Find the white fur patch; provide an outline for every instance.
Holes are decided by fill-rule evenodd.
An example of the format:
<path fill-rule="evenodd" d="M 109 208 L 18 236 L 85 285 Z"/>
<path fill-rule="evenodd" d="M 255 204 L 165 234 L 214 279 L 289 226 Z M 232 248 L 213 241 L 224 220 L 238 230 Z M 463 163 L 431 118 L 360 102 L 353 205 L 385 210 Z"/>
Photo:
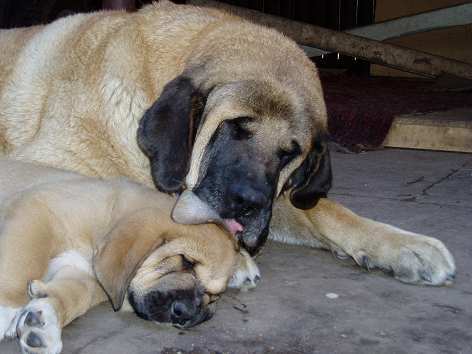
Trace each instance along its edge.
<path fill-rule="evenodd" d="M 43 280 L 46 282 L 52 279 L 57 272 L 61 269 L 68 267 L 72 267 L 80 270 L 92 276 L 94 276 L 91 260 L 87 258 L 77 251 L 72 250 L 61 253 L 50 261 L 48 266 L 48 270 Z"/>
<path fill-rule="evenodd" d="M 62 342 L 61 338 L 62 330 L 55 310 L 47 298 L 43 298 L 39 299 L 33 299 L 22 311 L 22 315 L 19 319 L 16 327 L 19 336 L 18 340 L 23 353 L 29 353 L 33 352 L 27 342 L 28 336 L 33 334 L 40 339 L 44 350 L 41 353 L 59 354 L 62 349 Z M 34 313 L 40 324 L 35 323 L 31 324 L 26 321 L 28 313 Z"/>
<path fill-rule="evenodd" d="M 133 312 L 134 310 L 128 300 L 128 294 L 126 294 L 126 295 L 123 302 L 122 306 L 119 311 L 122 312 Z"/>
<path fill-rule="evenodd" d="M 15 319 L 19 312 L 21 308 L 16 308 L 10 307 L 0 306 L 0 342 L 5 338 L 12 337 L 15 333 L 16 327 L 16 323 Z"/>
<path fill-rule="evenodd" d="M 240 255 L 241 259 L 238 267 L 231 278 L 228 284 L 228 287 L 233 288 L 238 288 L 242 290 L 246 290 L 251 289 L 256 287 L 258 282 L 261 278 L 260 271 L 256 263 L 250 256 L 246 251 L 242 250 Z"/>
<path fill-rule="evenodd" d="M 120 117 L 125 117 L 134 118 L 127 121 L 131 122 L 141 117 L 146 108 L 149 104 L 142 90 L 128 82 L 112 76 L 108 75 L 105 79 L 101 90 L 104 100 L 107 105 L 108 111 L 112 115 Z M 109 123 L 113 123 L 112 119 Z"/>

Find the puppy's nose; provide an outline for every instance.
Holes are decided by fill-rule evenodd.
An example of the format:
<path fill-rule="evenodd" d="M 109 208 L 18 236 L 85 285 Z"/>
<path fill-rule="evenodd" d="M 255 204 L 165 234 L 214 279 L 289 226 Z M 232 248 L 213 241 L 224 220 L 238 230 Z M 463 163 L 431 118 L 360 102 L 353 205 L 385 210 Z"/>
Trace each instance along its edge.
<path fill-rule="evenodd" d="M 253 210 L 257 210 L 261 209 L 267 205 L 268 199 L 266 195 L 262 192 L 255 189 L 249 186 L 235 183 L 229 186 L 228 195 L 228 200 L 230 209 L 237 213 L 243 212 L 247 212 Z"/>
<path fill-rule="evenodd" d="M 183 301 L 175 300 L 171 307 L 171 317 L 173 323 L 182 324 L 182 326 L 186 322 L 193 319 L 197 313 L 197 307 Z"/>

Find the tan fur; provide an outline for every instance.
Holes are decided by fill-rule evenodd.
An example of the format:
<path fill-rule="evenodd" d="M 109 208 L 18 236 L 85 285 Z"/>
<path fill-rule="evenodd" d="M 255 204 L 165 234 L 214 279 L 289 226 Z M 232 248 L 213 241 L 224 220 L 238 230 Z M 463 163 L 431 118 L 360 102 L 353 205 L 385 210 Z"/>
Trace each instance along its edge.
<path fill-rule="evenodd" d="M 151 287 L 158 278 L 171 270 L 177 271 L 181 268 L 180 256 L 195 263 L 194 272 L 208 294 L 217 294 L 223 291 L 240 261 L 235 239 L 214 225 L 186 226 L 173 223 L 169 216 L 173 201 L 172 197 L 121 178 L 107 181 L 81 176 L 73 173 L 25 163 L 0 159 L 0 307 L 19 308 L 28 303 L 28 283 L 30 298 L 41 298 L 46 296 L 54 308 L 62 327 L 98 303 L 106 299 L 102 286 L 116 309 L 120 308 L 129 285 L 132 281 L 142 287 Z M 52 273 L 54 259 L 71 251 L 81 255 L 90 271 L 73 264 L 60 267 Z M 152 279 L 147 279 L 150 271 L 154 274 Z M 183 278 L 181 287 L 187 286 Z M 93 262 L 95 273 L 91 271 Z"/>
<path fill-rule="evenodd" d="M 299 48 L 275 31 L 252 25 L 243 26 L 241 20 L 222 13 L 190 7 L 175 6 L 165 0 L 131 15 L 120 12 L 100 12 L 61 19 L 48 26 L 23 31 L 30 41 L 15 41 L 14 31 L 0 31 L 0 47 L 13 54 L 8 65 L 0 66 L 0 101 L 0 123 L 3 127 L 0 134 L 4 151 L 10 157 L 31 160 L 91 175 L 105 177 L 124 175 L 151 186 L 148 162 L 136 145 L 136 133 L 138 122 L 146 108 L 159 96 L 164 84 L 189 67 L 218 58 L 218 65 L 211 66 L 215 72 L 206 74 L 218 80 L 205 82 L 208 86 L 237 79 L 249 83 L 235 88 L 234 100 L 226 100 L 224 107 L 212 102 L 230 89 L 216 90 L 205 110 L 217 109 L 209 117 L 197 140 L 188 181 L 189 185 L 194 184 L 202 150 L 220 122 L 225 118 L 245 113 L 276 121 L 293 116 L 293 123 L 299 127 L 296 133 L 306 152 L 310 146 L 311 129 L 323 128 L 327 122 L 320 84 L 315 69 Z M 273 91 L 273 102 L 261 102 L 250 86 L 249 80 L 267 81 L 267 90 Z M 280 134 L 284 127 L 271 123 L 269 133 Z M 240 36 L 251 39 L 254 43 L 250 46 L 237 42 Z M 311 112 L 285 112 L 302 106 L 310 108 Z M 319 127 L 309 128 L 308 117 L 317 117 L 314 121 Z M 281 65 L 293 68 L 289 73 Z M 301 156 L 291 169 L 302 161 Z M 273 107 L 273 111 L 268 113 L 266 107 Z M 253 63 L 267 63 L 263 67 Z"/>
<path fill-rule="evenodd" d="M 302 147 L 302 154 L 284 168 L 279 179 L 278 192 L 293 170 L 298 167 L 310 149 L 311 137 L 326 130 L 326 110 L 321 86 L 316 69 L 295 43 L 273 30 L 252 24 L 218 11 L 188 6 L 178 6 L 163 0 L 132 14 L 121 12 L 100 12 L 63 18 L 47 26 L 0 32 L 0 47 L 2 54 L 0 69 L 0 152 L 11 158 L 38 162 L 90 175 L 107 178 L 122 175 L 152 187 L 149 163 L 135 141 L 138 123 L 144 112 L 159 96 L 166 84 L 184 71 L 190 72 L 193 80 L 203 89 L 214 88 L 206 101 L 203 125 L 196 137 L 186 184 L 191 189 L 197 183 L 200 165 L 207 143 L 222 120 L 248 115 L 255 116 L 260 124 L 255 136 L 264 152 L 275 153 L 275 148 L 296 139 Z M 455 273 L 453 258 L 442 243 L 365 219 L 351 213 L 335 202 L 324 200 L 308 213 L 296 209 L 282 197 L 277 203 L 270 235 L 274 239 L 332 249 L 356 258 L 364 251 L 363 262 L 389 270 L 401 269 L 409 275 L 395 274 L 404 281 L 431 284 L 443 284 Z M 369 242 L 373 234 L 381 241 L 382 247 L 371 248 Z M 411 244 L 417 246 L 419 256 L 407 251 Z M 429 257 L 431 246 L 439 257 Z"/>

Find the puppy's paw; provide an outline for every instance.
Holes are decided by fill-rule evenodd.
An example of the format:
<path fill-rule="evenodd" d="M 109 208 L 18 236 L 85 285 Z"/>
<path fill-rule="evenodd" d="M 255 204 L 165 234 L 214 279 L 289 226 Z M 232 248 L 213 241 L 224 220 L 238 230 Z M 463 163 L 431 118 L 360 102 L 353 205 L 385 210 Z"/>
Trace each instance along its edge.
<path fill-rule="evenodd" d="M 237 288 L 242 290 L 246 290 L 251 289 L 256 287 L 261 278 L 260 272 L 258 267 L 255 261 L 251 257 L 245 250 L 240 250 L 240 259 L 239 264 L 237 268 L 233 274 L 228 284 L 228 287 L 233 288 Z"/>
<path fill-rule="evenodd" d="M 22 311 L 17 323 L 16 330 L 18 339 L 22 353 L 35 354 L 57 354 L 61 352 L 62 348 L 61 333 L 61 329 L 57 315 L 53 307 L 45 297 L 41 299 L 33 299 Z"/>
<path fill-rule="evenodd" d="M 451 254 L 441 241 L 430 237 L 406 232 L 402 231 L 400 235 L 394 238 L 392 242 L 385 242 L 372 252 L 360 251 L 354 253 L 353 257 L 358 264 L 368 269 L 375 268 L 380 268 L 387 272 L 392 273 L 395 278 L 403 282 L 412 284 L 435 285 L 448 285 L 454 280 L 456 269 L 454 260 Z"/>

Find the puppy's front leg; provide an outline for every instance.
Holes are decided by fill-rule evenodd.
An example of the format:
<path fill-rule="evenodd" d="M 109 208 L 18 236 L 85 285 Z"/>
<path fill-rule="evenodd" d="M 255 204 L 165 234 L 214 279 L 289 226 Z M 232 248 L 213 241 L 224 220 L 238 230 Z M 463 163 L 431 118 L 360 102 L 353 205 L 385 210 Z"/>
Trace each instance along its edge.
<path fill-rule="evenodd" d="M 51 262 L 45 281 L 35 280 L 29 283 L 28 292 L 31 300 L 23 309 L 16 325 L 19 343 L 23 353 L 37 353 L 45 354 L 60 353 L 62 349 L 62 343 L 61 336 L 62 328 L 97 304 L 106 300 L 106 296 L 94 277 L 93 272 L 87 261 L 75 251 L 69 251 L 55 259 Z"/>
<path fill-rule="evenodd" d="M 274 209 L 273 223 L 271 225 L 270 238 L 279 241 L 329 249 L 341 257 L 350 256 L 360 265 L 368 269 L 379 268 L 390 273 L 399 280 L 408 283 L 434 285 L 442 285 L 451 282 L 455 274 L 455 266 L 453 257 L 441 241 L 434 238 L 405 231 L 395 227 L 359 216 L 336 202 L 323 197 L 314 208 L 307 210 L 295 209 L 285 197 L 280 199 Z"/>
<path fill-rule="evenodd" d="M 60 244 L 56 237 L 53 228 L 53 218 L 45 203 L 30 194 L 26 193 L 7 203 L 2 204 L 0 210 L 0 336 L 0 340 L 7 338 L 12 338 L 16 336 L 16 324 L 22 309 L 29 300 L 26 293 L 27 284 L 29 280 L 42 278 L 46 272 L 50 258 Z"/>

